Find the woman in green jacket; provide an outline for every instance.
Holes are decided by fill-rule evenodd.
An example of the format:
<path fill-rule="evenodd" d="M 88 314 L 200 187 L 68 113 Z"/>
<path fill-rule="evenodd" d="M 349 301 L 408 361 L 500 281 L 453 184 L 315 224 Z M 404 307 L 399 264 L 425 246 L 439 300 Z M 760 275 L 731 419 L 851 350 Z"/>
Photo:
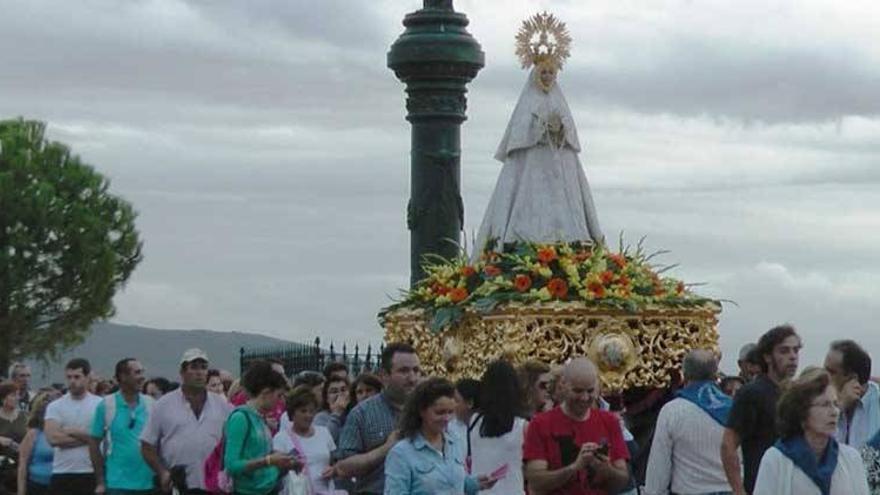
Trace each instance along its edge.
<path fill-rule="evenodd" d="M 237 408 L 230 414 L 225 427 L 224 468 L 232 480 L 235 495 L 271 495 L 276 493 L 280 478 L 294 468 L 296 463 L 293 457 L 286 453 L 273 453 L 272 448 L 272 437 L 270 429 L 263 419 L 263 414 L 272 411 L 285 392 L 287 385 L 285 378 L 271 367 L 270 363 L 261 361 L 252 364 L 242 378 L 242 384 L 251 398 L 247 403 Z"/>

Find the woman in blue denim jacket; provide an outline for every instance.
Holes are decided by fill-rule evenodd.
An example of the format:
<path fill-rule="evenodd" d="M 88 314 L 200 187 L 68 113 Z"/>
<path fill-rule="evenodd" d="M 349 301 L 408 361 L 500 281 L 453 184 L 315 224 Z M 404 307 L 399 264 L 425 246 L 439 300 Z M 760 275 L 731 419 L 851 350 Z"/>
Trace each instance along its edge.
<path fill-rule="evenodd" d="M 453 383 L 441 378 L 430 378 L 416 387 L 406 404 L 400 419 L 400 440 L 391 450 L 386 458 L 384 495 L 471 495 L 494 485 L 497 479 L 486 475 L 476 477 L 467 475 L 465 469 L 465 452 L 464 439 L 447 432 L 447 426 L 454 415 L 455 404 Z"/>

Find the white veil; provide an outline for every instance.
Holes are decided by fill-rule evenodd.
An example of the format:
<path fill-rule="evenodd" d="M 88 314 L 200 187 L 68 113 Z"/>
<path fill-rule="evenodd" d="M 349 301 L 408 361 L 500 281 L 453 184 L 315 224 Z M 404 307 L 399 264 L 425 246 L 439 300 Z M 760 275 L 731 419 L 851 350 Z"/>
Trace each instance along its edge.
<path fill-rule="evenodd" d="M 529 148 L 536 145 L 543 137 L 549 117 L 554 113 L 559 115 L 563 125 L 565 141 L 575 152 L 580 152 L 580 146 L 574 121 L 571 114 L 558 82 L 555 82 L 549 92 L 545 93 L 538 86 L 536 82 L 536 66 L 530 72 L 528 79 L 521 93 L 504 135 L 495 154 L 497 160 L 504 162 L 510 153 L 519 149 Z"/>

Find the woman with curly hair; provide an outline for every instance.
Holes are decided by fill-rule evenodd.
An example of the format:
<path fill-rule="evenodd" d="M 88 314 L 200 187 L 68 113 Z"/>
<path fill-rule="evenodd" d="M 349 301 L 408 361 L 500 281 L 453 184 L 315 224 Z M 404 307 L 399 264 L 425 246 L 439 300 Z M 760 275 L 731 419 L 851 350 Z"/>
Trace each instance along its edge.
<path fill-rule="evenodd" d="M 840 412 L 836 391 L 826 370 L 818 369 L 802 373 L 781 396 L 777 408 L 777 428 L 780 438 L 773 447 L 767 450 L 761 461 L 753 495 L 868 495 L 868 489 L 864 466 L 858 451 L 846 445 L 838 443 L 834 437 Z"/>
<path fill-rule="evenodd" d="M 443 378 L 431 378 L 419 384 L 408 399 L 400 418 L 399 434 L 401 439 L 391 450 L 386 458 L 384 495 L 424 495 L 465 494 L 472 495 L 492 487 L 498 479 L 484 475 L 477 477 L 467 475 L 465 469 L 465 449 L 463 440 L 456 435 L 447 434 L 447 427 L 455 412 L 455 389 L 452 383 Z"/>

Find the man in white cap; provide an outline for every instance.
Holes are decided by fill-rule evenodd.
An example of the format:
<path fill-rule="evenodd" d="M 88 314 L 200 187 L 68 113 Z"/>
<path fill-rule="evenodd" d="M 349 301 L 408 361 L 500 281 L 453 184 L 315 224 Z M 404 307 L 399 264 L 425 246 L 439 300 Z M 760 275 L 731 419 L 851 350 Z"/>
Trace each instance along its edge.
<path fill-rule="evenodd" d="M 185 351 L 180 362 L 181 387 L 163 396 L 155 405 L 146 427 L 140 437 L 143 457 L 158 476 L 163 491 L 170 492 L 172 467 L 182 466 L 186 469 L 187 494 L 207 493 L 203 477 L 203 463 L 220 440 L 226 419 L 233 407 L 219 395 L 207 393 L 208 355 L 200 349 L 194 348 Z"/>

